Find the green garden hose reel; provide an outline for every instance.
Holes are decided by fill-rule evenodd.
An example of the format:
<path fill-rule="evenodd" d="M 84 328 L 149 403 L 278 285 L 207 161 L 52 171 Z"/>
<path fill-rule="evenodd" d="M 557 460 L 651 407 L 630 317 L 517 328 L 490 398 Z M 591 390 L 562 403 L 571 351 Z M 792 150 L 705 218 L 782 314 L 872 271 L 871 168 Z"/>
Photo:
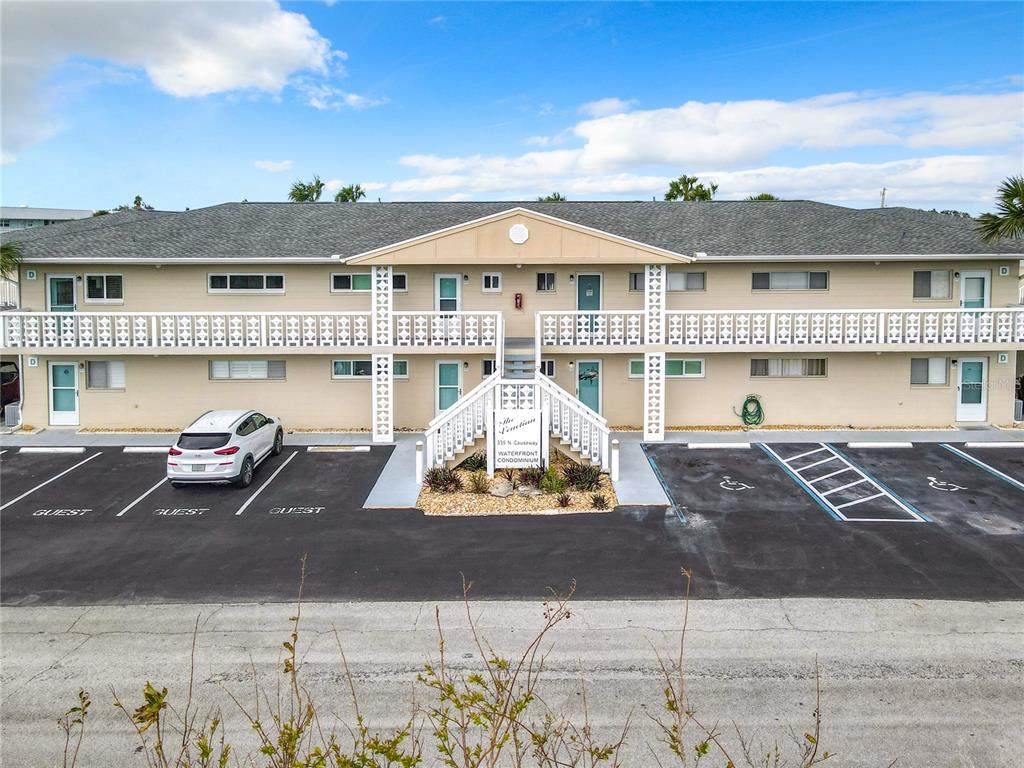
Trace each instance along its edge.
<path fill-rule="evenodd" d="M 745 399 L 741 408 L 741 412 L 737 414 L 741 419 L 745 427 L 749 427 L 758 426 L 763 423 L 765 416 L 764 410 L 760 400 L 760 396 L 756 394 L 748 394 Z"/>

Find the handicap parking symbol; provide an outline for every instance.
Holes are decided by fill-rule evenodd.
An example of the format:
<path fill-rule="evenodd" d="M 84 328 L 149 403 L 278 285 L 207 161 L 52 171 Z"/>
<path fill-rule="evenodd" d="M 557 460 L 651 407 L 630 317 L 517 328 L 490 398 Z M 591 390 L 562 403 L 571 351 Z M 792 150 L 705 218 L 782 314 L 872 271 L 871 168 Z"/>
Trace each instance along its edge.
<path fill-rule="evenodd" d="M 962 490 L 966 490 L 966 487 L 961 486 L 948 482 L 940 480 L 932 476 L 926 476 L 929 482 L 929 486 L 934 489 L 946 492 L 956 492 Z"/>
<path fill-rule="evenodd" d="M 740 481 L 731 479 L 731 476 L 724 476 L 724 479 L 719 484 L 721 488 L 730 491 L 739 491 L 751 489 L 755 487 Z"/>

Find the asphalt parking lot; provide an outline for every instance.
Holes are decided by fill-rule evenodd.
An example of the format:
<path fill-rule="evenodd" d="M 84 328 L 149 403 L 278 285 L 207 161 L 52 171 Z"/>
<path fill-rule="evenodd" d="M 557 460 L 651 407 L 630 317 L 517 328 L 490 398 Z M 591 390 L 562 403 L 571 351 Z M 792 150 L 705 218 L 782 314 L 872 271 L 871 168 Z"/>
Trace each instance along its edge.
<path fill-rule="evenodd" d="M 738 448 L 701 450 L 674 443 L 647 447 L 676 508 L 622 508 L 596 515 L 435 518 L 413 510 L 364 510 L 363 505 L 392 450 L 375 446 L 364 452 L 312 452 L 292 445 L 260 466 L 249 489 L 204 484 L 173 489 L 164 479 L 164 455 L 91 448 L 79 453 L 0 453 L 0 596 L 4 604 L 288 599 L 294 594 L 299 558 L 308 554 L 307 595 L 312 599 L 439 599 L 457 596 L 464 573 L 479 598 L 536 597 L 576 581 L 579 595 L 586 598 L 677 597 L 681 589 L 680 568 L 693 570 L 696 597 L 916 597 L 994 599 L 1021 598 L 1024 589 L 1024 449 L 919 443 L 908 449 L 779 443 Z"/>

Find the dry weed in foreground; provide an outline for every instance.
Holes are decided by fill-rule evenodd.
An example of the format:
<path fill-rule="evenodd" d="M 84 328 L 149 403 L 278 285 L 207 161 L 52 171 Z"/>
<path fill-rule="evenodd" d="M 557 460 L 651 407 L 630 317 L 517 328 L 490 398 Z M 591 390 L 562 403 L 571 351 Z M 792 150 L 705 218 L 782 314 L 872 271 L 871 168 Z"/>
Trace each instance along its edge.
<path fill-rule="evenodd" d="M 575 583 L 564 597 L 554 593 L 543 605 L 543 626 L 517 656 L 503 657 L 480 633 L 469 602 L 470 584 L 462 581 L 468 632 L 481 660 L 468 669 L 451 665 L 446 654 L 447 642 L 437 608 L 438 659 L 425 663 L 418 679 L 423 701 L 408 703 L 410 714 L 402 727 L 388 732 L 373 731 L 365 722 L 337 630 L 335 638 L 354 713 L 354 723 L 344 723 L 330 713 L 330 702 L 316 702 L 303 683 L 300 638 L 305 562 L 303 557 L 297 605 L 275 686 L 262 685 L 252 662 L 252 690 L 248 695 L 226 691 L 260 745 L 255 753 L 239 755 L 227 738 L 220 713 L 211 709 L 200 717 L 203 707 L 194 700 L 195 661 L 199 622 L 194 626 L 189 679 L 183 710 L 171 705 L 168 689 L 145 683 L 141 704 L 132 710 L 112 691 L 114 705 L 125 717 L 137 736 L 139 761 L 148 768 L 226 768 L 230 765 L 276 768 L 414 768 L 436 764 L 454 768 L 618 768 L 625 765 L 620 754 L 630 733 L 631 716 L 626 717 L 610 742 L 596 737 L 589 718 L 585 680 L 580 681 L 581 714 L 574 716 L 549 708 L 542 695 L 546 638 L 559 625 L 570 619 Z M 646 746 L 651 759 L 629 765 L 738 767 L 717 724 L 699 717 L 686 692 L 685 652 L 691 573 L 684 569 L 686 592 L 678 655 L 670 660 L 657 654 L 663 685 L 656 715 L 649 715 L 661 737 Z M 816 704 L 813 727 L 786 752 L 776 742 L 767 748 L 753 746 L 735 722 L 737 755 L 749 768 L 813 768 L 832 756 L 819 748 L 822 720 L 816 664 Z M 64 736 L 63 767 L 76 768 L 92 703 L 88 693 L 79 690 L 77 703 L 57 721 Z"/>

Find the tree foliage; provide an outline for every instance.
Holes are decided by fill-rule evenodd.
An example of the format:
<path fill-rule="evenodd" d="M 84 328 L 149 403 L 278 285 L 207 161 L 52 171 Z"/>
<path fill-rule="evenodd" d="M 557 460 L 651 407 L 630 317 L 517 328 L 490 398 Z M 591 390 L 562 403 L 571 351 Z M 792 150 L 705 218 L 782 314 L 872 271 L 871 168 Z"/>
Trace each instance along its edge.
<path fill-rule="evenodd" d="M 0 276 L 5 277 L 16 274 L 22 258 L 22 244 L 19 242 L 5 242 L 0 245 Z"/>
<path fill-rule="evenodd" d="M 543 196 L 539 196 L 537 199 L 538 202 L 564 202 L 568 199 L 557 191 Z"/>
<path fill-rule="evenodd" d="M 669 187 L 664 196 L 665 201 L 711 201 L 719 186 L 714 183 L 705 184 L 700 182 L 697 176 L 688 176 L 684 174 L 677 179 L 670 182 Z"/>
<path fill-rule="evenodd" d="M 1018 239 L 1024 236 L 1024 176 L 1010 176 L 998 187 L 996 201 L 997 213 L 986 213 L 978 218 L 977 230 L 985 242 L 993 243 L 1003 239 Z"/>
<path fill-rule="evenodd" d="M 288 197 L 291 202 L 317 202 L 320 198 L 323 192 L 324 184 L 318 175 L 314 175 L 313 179 L 308 183 L 301 180 L 296 180 L 291 186 Z"/>
<path fill-rule="evenodd" d="M 356 202 L 366 197 L 365 190 L 358 184 L 353 184 L 342 187 L 336 194 L 334 198 L 334 202 Z"/>
<path fill-rule="evenodd" d="M 781 199 L 770 193 L 758 193 L 760 194 L 748 196 L 746 199 L 748 201 L 778 201 Z"/>

